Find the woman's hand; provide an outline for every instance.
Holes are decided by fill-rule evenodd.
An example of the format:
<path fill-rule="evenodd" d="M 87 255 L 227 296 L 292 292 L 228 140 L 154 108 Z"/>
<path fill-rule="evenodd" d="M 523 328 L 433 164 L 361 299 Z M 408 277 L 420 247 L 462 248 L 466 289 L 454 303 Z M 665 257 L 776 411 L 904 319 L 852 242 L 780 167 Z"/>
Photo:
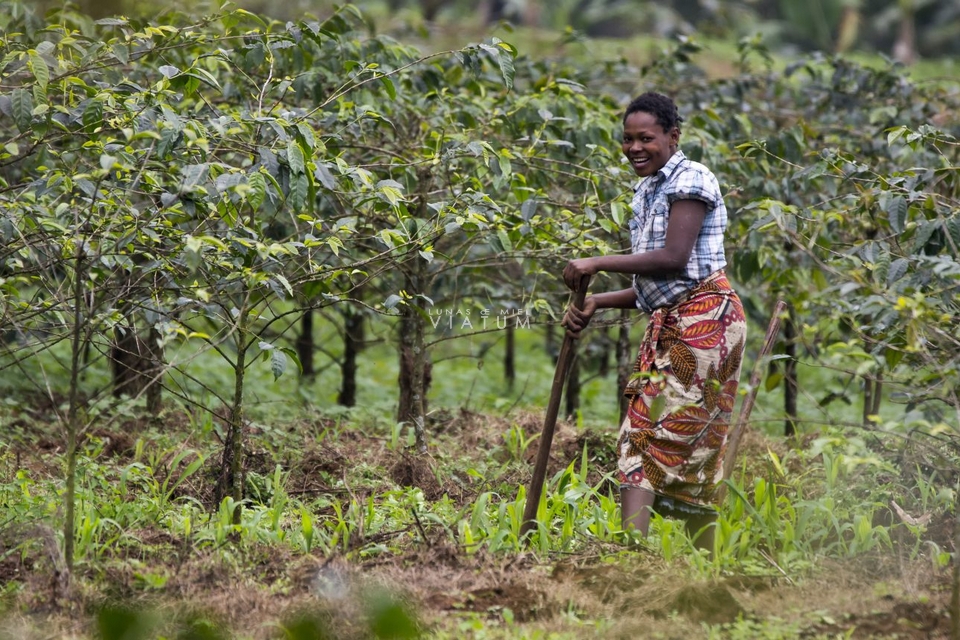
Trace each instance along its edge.
<path fill-rule="evenodd" d="M 597 308 L 597 303 L 594 296 L 587 296 L 584 302 L 583 309 L 577 309 L 572 303 L 568 308 L 561 323 L 567 330 L 568 335 L 574 338 L 579 338 L 581 332 L 589 323 Z"/>
<path fill-rule="evenodd" d="M 598 271 L 596 258 L 583 258 L 569 261 L 563 272 L 563 278 L 566 285 L 572 290 L 576 290 L 584 276 L 591 276 L 597 273 Z"/>

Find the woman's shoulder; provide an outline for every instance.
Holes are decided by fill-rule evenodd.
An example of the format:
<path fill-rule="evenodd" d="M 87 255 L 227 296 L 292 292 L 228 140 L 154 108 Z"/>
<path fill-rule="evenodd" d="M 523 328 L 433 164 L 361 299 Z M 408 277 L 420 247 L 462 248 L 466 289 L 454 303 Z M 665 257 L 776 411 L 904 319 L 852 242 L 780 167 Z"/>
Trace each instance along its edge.
<path fill-rule="evenodd" d="M 719 183 L 714 173 L 705 165 L 696 161 L 685 158 L 671 177 L 671 186 L 667 192 L 686 192 L 691 191 L 704 192 L 716 195 L 720 194 Z"/>
<path fill-rule="evenodd" d="M 708 175 L 715 180 L 716 178 L 711 169 L 705 165 L 689 158 L 686 158 L 680 167 L 678 167 L 681 171 L 677 173 L 684 171 L 691 171 L 699 174 Z"/>

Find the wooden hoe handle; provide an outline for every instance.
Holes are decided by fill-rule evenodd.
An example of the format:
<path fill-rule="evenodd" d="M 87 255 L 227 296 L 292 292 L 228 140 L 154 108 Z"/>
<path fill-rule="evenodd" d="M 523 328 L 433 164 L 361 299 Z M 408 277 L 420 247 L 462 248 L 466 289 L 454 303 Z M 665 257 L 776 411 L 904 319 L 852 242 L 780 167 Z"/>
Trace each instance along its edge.
<path fill-rule="evenodd" d="M 541 436 L 533 474 L 526 496 L 526 501 L 520 533 L 522 539 L 537 526 L 536 517 L 542 492 L 560 405 L 563 389 L 576 348 L 577 339 L 566 334 L 560 351 Z M 590 278 L 584 275 L 573 295 L 573 303 L 576 308 L 583 309 Z"/>

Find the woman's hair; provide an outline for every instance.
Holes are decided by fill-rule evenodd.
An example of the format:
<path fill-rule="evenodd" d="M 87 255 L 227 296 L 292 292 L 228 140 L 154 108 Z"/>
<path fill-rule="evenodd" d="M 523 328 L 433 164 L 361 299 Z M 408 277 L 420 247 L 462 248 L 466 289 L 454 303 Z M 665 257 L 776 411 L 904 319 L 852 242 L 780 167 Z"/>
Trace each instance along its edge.
<path fill-rule="evenodd" d="M 624 123 L 631 114 L 638 112 L 648 113 L 654 116 L 659 124 L 666 133 L 675 127 L 679 127 L 682 120 L 678 113 L 676 105 L 672 99 L 664 95 L 654 92 L 647 92 L 632 100 L 624 112 Z"/>

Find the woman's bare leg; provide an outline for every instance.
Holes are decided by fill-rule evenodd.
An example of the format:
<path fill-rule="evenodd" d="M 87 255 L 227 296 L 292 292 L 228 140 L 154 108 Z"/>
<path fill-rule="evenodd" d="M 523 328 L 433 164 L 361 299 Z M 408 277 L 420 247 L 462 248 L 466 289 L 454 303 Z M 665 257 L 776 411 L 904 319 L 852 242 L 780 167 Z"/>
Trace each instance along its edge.
<path fill-rule="evenodd" d="M 655 496 L 653 492 L 638 487 L 622 486 L 620 491 L 621 495 L 622 526 L 624 530 L 634 529 L 643 536 L 647 536 Z"/>
<path fill-rule="evenodd" d="M 706 549 L 712 558 L 714 547 L 716 515 L 705 515 L 691 515 L 687 516 L 685 524 L 687 535 L 694 541 L 694 546 L 698 549 Z"/>

